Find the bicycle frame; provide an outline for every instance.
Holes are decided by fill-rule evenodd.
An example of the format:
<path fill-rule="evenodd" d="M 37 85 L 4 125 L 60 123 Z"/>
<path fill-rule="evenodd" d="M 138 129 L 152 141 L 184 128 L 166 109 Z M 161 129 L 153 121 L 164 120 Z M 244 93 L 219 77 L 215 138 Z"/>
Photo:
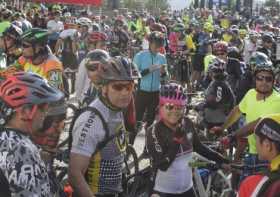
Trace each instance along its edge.
<path fill-rule="evenodd" d="M 210 196 L 211 188 L 213 179 L 211 175 L 208 176 L 208 179 L 206 187 L 205 187 L 203 183 L 202 178 L 198 170 L 198 167 L 194 167 L 193 175 L 193 179 L 194 183 L 196 186 L 198 194 L 195 194 L 199 197 L 206 197 Z M 217 174 L 220 175 L 225 182 L 228 187 L 228 188 L 223 190 L 221 196 L 221 197 L 225 196 L 225 194 L 233 190 L 232 189 L 230 178 L 230 175 L 228 176 L 225 175 L 221 169 L 217 170 Z M 197 160 L 204 162 L 211 164 L 211 163 L 214 164 L 213 162 L 202 156 L 194 152 L 192 156 L 192 157 L 194 161 L 199 161 Z"/>

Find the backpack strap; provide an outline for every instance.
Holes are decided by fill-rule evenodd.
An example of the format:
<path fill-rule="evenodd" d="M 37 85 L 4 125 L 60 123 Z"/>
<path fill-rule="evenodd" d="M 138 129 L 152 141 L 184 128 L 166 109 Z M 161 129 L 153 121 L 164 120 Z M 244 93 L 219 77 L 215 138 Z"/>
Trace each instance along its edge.
<path fill-rule="evenodd" d="M 275 184 L 275 182 L 280 180 L 280 172 L 278 171 L 274 172 L 272 172 L 268 173 L 268 180 L 263 184 L 258 193 L 256 196 L 259 197 L 263 197 L 265 193 L 274 182 Z"/>

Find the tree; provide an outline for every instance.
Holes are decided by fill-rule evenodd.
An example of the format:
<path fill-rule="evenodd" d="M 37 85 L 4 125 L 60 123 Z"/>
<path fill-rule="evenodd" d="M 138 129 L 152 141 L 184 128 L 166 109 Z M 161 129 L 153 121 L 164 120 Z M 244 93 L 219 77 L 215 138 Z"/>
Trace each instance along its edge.
<path fill-rule="evenodd" d="M 145 7 L 149 10 L 154 10 L 154 11 L 158 9 L 165 10 L 169 8 L 169 5 L 167 0 L 146 0 Z"/>

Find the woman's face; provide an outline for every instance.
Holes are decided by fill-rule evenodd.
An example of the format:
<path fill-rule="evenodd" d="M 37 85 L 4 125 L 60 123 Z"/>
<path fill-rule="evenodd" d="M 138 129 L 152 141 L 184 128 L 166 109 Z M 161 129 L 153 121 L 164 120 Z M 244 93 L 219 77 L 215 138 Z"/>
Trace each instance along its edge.
<path fill-rule="evenodd" d="M 162 120 L 166 123 L 172 125 L 176 125 L 182 117 L 184 112 L 184 106 L 172 104 L 173 103 L 165 103 L 167 104 L 161 105 L 160 110 Z"/>

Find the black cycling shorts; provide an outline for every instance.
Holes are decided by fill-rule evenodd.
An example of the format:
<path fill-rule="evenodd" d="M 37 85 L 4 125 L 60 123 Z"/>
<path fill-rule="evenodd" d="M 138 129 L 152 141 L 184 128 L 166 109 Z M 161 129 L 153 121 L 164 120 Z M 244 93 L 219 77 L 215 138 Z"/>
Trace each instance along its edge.
<path fill-rule="evenodd" d="M 198 71 L 201 72 L 204 70 L 204 55 L 199 54 L 195 54 L 192 58 L 192 67 L 194 71 Z"/>

